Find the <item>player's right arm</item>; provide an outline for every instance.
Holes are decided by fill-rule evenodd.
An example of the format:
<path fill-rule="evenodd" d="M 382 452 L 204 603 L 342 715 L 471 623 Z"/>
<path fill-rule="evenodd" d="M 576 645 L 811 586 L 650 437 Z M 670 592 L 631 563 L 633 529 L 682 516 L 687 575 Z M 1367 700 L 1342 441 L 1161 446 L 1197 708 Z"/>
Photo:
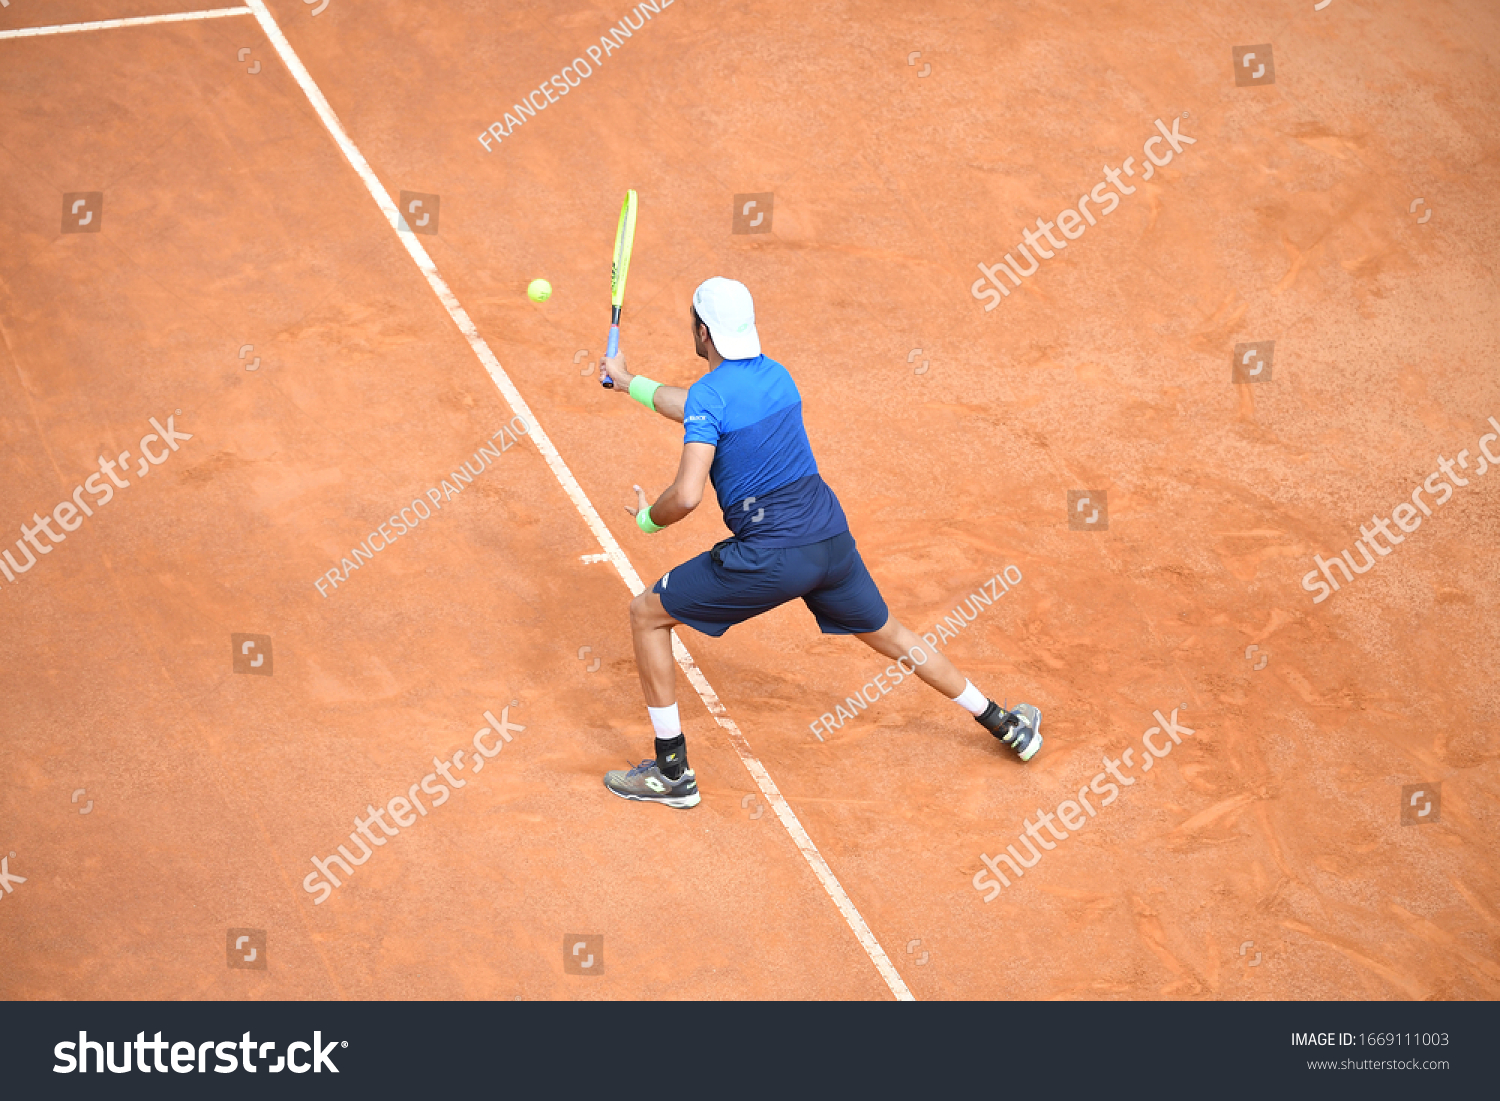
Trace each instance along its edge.
<path fill-rule="evenodd" d="M 662 384 L 652 396 L 653 409 L 665 417 L 678 423 L 683 423 L 685 405 L 688 393 L 687 389 Z M 612 357 L 602 357 L 599 366 L 601 383 L 607 377 L 614 381 L 614 391 L 628 395 L 631 381 L 636 377 L 626 369 L 624 352 Z"/>

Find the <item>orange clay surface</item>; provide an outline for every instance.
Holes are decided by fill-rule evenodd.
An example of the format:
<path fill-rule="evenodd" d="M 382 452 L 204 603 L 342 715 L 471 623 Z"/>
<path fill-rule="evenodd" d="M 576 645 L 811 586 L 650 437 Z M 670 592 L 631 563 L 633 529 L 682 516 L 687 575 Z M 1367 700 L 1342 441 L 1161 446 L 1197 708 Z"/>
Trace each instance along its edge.
<path fill-rule="evenodd" d="M 440 232 L 419 238 L 646 583 L 725 536 L 712 501 L 680 526 L 647 538 L 623 510 L 637 481 L 655 495 L 675 472 L 681 432 L 583 373 L 604 347 L 611 238 L 624 189 L 641 195 L 623 338 L 632 369 L 680 385 L 699 377 L 685 320 L 693 287 L 718 273 L 750 285 L 766 352 L 793 371 L 818 460 L 895 615 L 926 631 L 1008 565 L 1024 576 L 944 647 L 986 693 L 1043 709 L 1045 749 L 1025 766 L 929 688 L 906 682 L 819 742 L 808 727 L 886 665 L 852 639 L 821 636 L 799 602 L 714 638 L 678 633 L 916 998 L 1494 998 L 1500 994 L 1498 474 L 1476 475 L 1477 442 L 1500 407 L 1495 367 L 1500 15 L 1492 4 L 1021 3 L 673 3 L 487 153 L 477 136 L 635 8 L 481 4 L 271 0 L 270 10 L 385 188 L 440 195 Z M 125 487 L 0 593 L 0 852 L 12 877 L 0 899 L 0 995 L 10 999 L 891 998 L 889 988 L 698 697 L 678 679 L 701 807 L 682 813 L 609 797 L 600 776 L 650 754 L 619 577 L 533 442 L 523 437 L 463 486 L 451 474 L 514 415 L 251 15 L 0 41 L 0 545 L 65 499 L 108 457 L 130 450 Z M 503 709 L 523 730 L 447 801 L 386 842 L 320 905 L 302 881 L 372 807 L 405 794 Z M 1464 448 L 1470 482 L 1368 572 L 1316 605 L 1300 579 Z M 1130 155 L 1136 190 L 987 313 L 970 283 Z M 1136 782 L 987 903 L 975 873 L 1131 746 Z M 387 518 L 446 479 L 459 492 L 322 596 L 314 584 Z M 182 10 L 166 0 L 15 0 L 0 29 Z M 1141 736 L 1174 708 L 1194 732 L 1143 773 Z M 60 233 L 63 193 L 103 191 L 101 233 Z M 1173 119 L 1195 142 L 1142 181 L 1142 142 Z M 772 232 L 732 234 L 735 195 L 774 192 Z M 1275 341 L 1270 381 L 1231 382 L 1234 344 Z M 1272 44 L 1275 84 L 1236 86 L 1234 47 Z M 271 636 L 272 676 L 232 672 L 235 633 Z M 264 970 L 226 967 L 228 929 L 265 930 Z M 169 416 L 188 439 L 139 476 L 139 440 Z M 1069 530 L 1069 490 L 1106 495 L 1108 530 Z M 603 936 L 593 973 L 565 971 L 565 939 Z M 1407 785 L 1439 793 L 1433 821 L 1401 825 Z M 539 276 L 555 288 L 540 307 L 523 290 Z"/>

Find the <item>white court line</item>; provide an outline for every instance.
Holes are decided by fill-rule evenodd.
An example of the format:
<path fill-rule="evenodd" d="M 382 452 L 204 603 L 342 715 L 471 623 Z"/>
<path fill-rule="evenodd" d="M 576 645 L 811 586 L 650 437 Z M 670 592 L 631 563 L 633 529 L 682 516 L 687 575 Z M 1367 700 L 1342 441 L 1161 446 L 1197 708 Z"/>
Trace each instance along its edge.
<path fill-rule="evenodd" d="M 236 7 L 79 23 L 55 25 L 0 31 L 0 39 L 33 37 L 135 26 L 218 18 L 231 16 L 251 14 L 250 7 Z"/>
<path fill-rule="evenodd" d="M 645 589 L 638 575 L 523 398 L 413 233 L 401 232 L 398 209 L 279 28 L 263 0 L 247 0 L 258 22 L 331 134 L 456 325 L 511 407 L 531 425 L 528 435 L 538 446 L 540 453 L 633 595 Z M 727 733 L 736 752 L 898 1001 L 916 1000 L 867 925 L 681 641 L 673 637 L 674 656 L 710 713 Z"/>

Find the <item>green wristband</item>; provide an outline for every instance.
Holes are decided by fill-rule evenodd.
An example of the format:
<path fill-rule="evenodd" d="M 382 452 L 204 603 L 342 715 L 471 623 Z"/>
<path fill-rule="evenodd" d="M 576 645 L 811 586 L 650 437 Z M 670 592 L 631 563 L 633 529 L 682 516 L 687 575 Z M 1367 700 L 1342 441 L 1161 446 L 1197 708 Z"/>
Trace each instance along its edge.
<path fill-rule="evenodd" d="M 642 377 L 638 375 L 633 377 L 629 387 L 629 396 L 651 411 L 655 411 L 654 402 L 654 394 L 663 384 Z"/>
<path fill-rule="evenodd" d="M 639 528 L 645 533 L 650 534 L 663 530 L 663 526 L 653 522 L 650 515 L 650 507 L 642 509 L 636 513 L 636 521 Z"/>

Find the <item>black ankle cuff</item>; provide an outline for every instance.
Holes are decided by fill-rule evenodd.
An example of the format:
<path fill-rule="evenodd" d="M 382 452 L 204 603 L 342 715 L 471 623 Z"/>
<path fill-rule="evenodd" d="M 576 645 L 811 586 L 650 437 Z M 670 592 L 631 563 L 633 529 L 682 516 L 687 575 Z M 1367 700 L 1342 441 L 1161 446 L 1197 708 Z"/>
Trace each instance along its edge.
<path fill-rule="evenodd" d="M 987 708 L 983 713 L 976 717 L 976 721 L 982 725 L 989 731 L 997 736 L 1003 735 L 1007 729 L 1005 721 L 1009 713 L 989 699 Z"/>
<path fill-rule="evenodd" d="M 659 769 L 669 780 L 675 780 L 681 777 L 687 766 L 684 735 L 680 734 L 671 740 L 657 739 L 655 743 L 656 749 L 656 761 Z"/>

